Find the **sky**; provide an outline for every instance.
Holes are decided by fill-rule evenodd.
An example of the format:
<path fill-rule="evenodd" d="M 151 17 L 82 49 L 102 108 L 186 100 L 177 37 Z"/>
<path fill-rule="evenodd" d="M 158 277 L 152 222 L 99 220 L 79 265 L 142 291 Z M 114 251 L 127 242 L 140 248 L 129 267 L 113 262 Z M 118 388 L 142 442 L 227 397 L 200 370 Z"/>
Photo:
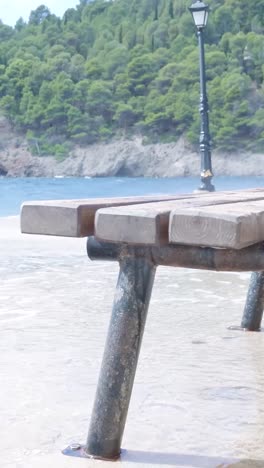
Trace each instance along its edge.
<path fill-rule="evenodd" d="M 78 0 L 0 0 L 0 18 L 3 22 L 5 24 L 12 26 L 14 26 L 17 20 L 21 17 L 27 21 L 31 11 L 36 9 L 39 6 L 44 4 L 46 6 L 50 9 L 52 13 L 56 14 L 58 16 L 62 16 L 65 11 L 69 8 L 75 7 L 79 3 Z"/>

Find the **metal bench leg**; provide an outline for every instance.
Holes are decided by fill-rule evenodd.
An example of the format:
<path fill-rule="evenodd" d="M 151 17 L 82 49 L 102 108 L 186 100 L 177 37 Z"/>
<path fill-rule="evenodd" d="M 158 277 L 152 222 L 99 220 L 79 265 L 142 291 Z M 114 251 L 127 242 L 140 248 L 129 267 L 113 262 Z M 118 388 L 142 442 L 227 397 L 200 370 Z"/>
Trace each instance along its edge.
<path fill-rule="evenodd" d="M 261 327 L 262 318 L 264 309 L 264 272 L 253 272 L 251 276 L 249 288 L 245 307 L 241 325 L 241 328 L 245 329 L 249 331 L 260 331 Z"/>
<path fill-rule="evenodd" d="M 120 448 L 127 415 L 139 355 L 156 268 L 150 257 L 148 249 L 127 248 L 124 252 L 117 253 L 113 251 L 113 257 L 120 254 L 120 270 L 106 345 L 91 420 L 87 442 L 85 446 L 77 446 L 66 449 L 65 454 L 86 457 L 114 460 L 120 456 Z M 111 250 L 103 245 L 100 252 L 100 244 L 94 240 L 94 244 L 98 247 L 97 258 L 111 259 Z"/>

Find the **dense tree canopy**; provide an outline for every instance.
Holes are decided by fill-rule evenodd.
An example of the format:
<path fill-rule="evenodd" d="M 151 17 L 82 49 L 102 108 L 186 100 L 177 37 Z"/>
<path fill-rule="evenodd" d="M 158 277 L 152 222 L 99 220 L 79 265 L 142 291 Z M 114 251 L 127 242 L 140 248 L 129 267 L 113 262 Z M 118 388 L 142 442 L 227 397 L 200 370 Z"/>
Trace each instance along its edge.
<path fill-rule="evenodd" d="M 197 38 L 191 16 L 187 8 L 192 1 L 183 0 L 80 0 L 79 5 L 66 11 L 62 19 L 58 18 L 43 4 L 31 12 L 28 22 L 20 18 L 13 29 L 0 22 L 0 108 L 17 130 L 25 133 L 34 150 L 41 154 L 65 154 L 72 143 L 87 144 L 107 140 L 115 136 L 131 136 L 135 133 L 144 135 L 147 141 L 173 141 L 183 134 L 193 143 L 197 143 L 199 128 L 199 72 Z M 264 0 L 208 0 L 211 10 L 206 33 L 206 58 L 211 127 L 211 132 L 215 146 L 226 149 L 245 148 L 255 151 L 263 150 L 264 146 Z"/>

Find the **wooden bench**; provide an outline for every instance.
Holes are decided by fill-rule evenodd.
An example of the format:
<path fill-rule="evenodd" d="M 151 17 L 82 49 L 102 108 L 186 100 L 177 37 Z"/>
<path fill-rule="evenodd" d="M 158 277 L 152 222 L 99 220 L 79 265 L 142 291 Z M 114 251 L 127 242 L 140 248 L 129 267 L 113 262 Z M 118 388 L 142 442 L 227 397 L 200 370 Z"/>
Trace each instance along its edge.
<path fill-rule="evenodd" d="M 119 262 L 120 268 L 112 314 L 87 442 L 84 446 L 77 444 L 66 449 L 64 453 L 68 455 L 114 460 L 119 457 L 122 438 L 139 355 L 150 298 L 157 265 L 224 271 L 252 271 L 249 290 L 240 329 L 255 331 L 260 331 L 264 305 L 264 188 L 242 191 L 164 196 L 160 197 L 138 197 L 122 199 L 108 199 L 35 202 L 26 203 L 22 206 L 21 217 L 21 229 L 23 233 L 78 237 L 88 236 L 87 253 L 92 260 L 115 260 Z"/>

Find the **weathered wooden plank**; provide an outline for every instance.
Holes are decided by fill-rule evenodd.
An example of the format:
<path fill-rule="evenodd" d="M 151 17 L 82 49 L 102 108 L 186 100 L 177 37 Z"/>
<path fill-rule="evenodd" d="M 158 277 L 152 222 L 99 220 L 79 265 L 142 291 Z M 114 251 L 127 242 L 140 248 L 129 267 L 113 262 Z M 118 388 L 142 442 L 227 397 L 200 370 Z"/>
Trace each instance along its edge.
<path fill-rule="evenodd" d="M 128 207 L 113 207 L 106 209 L 101 209 L 96 213 L 95 228 L 95 234 L 97 238 L 104 241 L 119 242 L 124 242 L 141 245 L 147 244 L 152 245 L 166 244 L 169 240 L 168 232 L 170 212 L 176 209 L 184 209 L 206 206 L 213 206 L 232 203 L 240 203 L 258 200 L 264 200 L 264 189 L 255 189 L 253 190 L 243 191 L 221 192 L 213 194 L 207 194 L 197 195 L 190 199 L 173 200 L 166 202 L 160 202 L 147 204 L 142 204 L 139 206 L 132 205 Z"/>
<path fill-rule="evenodd" d="M 199 208 L 177 209 L 171 212 L 169 231 L 169 242 L 187 245 L 196 245 L 226 248 L 240 249 L 260 242 L 264 240 L 264 200 L 252 202 L 245 202 L 215 206 L 203 207 Z"/>
<path fill-rule="evenodd" d="M 175 207 L 167 204 L 162 206 L 151 204 L 148 210 L 147 205 L 142 206 L 142 210 L 139 206 L 137 210 L 125 210 L 112 207 L 108 209 L 102 209 L 97 212 L 95 219 L 95 235 L 97 239 L 114 242 L 124 242 L 134 244 L 148 244 L 152 245 L 164 243 L 168 242 L 168 223 L 170 212 Z"/>
<path fill-rule="evenodd" d="M 96 211 L 100 208 L 104 207 L 146 203 L 163 200 L 164 201 L 173 199 L 192 198 L 193 194 L 185 195 L 162 195 L 154 196 L 114 198 L 106 198 L 82 200 L 64 200 L 36 201 L 24 203 L 21 209 L 21 233 L 48 235 L 71 237 L 85 237 L 94 233 L 94 220 Z"/>

